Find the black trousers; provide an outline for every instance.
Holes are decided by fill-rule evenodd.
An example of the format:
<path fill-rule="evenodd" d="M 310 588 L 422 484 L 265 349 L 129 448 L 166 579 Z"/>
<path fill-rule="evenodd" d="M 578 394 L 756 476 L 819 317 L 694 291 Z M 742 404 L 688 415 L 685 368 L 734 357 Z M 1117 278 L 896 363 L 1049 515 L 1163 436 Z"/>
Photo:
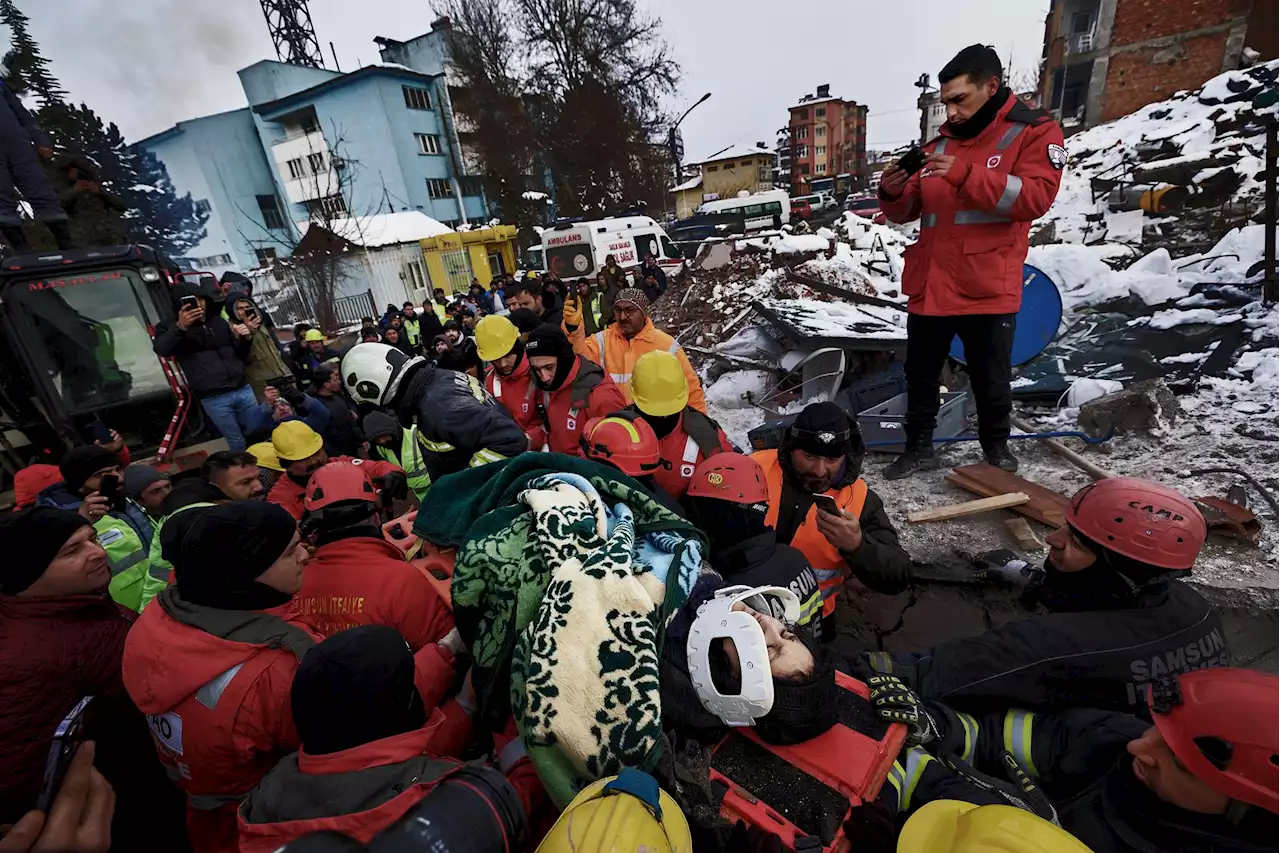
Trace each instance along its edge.
<path fill-rule="evenodd" d="M 1012 345 L 1015 328 L 1016 314 L 986 315 L 929 316 L 909 314 L 908 319 L 908 344 L 905 367 L 908 390 L 908 402 L 904 425 L 908 447 L 922 445 L 932 438 L 939 406 L 939 379 L 954 337 L 958 335 L 963 343 L 971 387 L 979 419 L 978 435 L 983 445 L 1008 439 L 1012 406 L 1010 382 Z"/>

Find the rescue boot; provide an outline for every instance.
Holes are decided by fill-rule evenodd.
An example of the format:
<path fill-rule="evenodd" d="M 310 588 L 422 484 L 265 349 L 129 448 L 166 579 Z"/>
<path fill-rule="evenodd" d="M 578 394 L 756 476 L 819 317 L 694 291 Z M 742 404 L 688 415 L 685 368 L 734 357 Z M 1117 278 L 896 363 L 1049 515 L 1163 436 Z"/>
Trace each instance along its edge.
<path fill-rule="evenodd" d="M 26 237 L 24 230 L 20 224 L 5 224 L 0 226 L 0 233 L 13 249 L 9 254 L 17 254 L 31 251 L 31 247 Z"/>
<path fill-rule="evenodd" d="M 933 448 L 931 433 L 915 438 L 909 438 L 903 452 L 889 465 L 881 473 L 888 481 L 906 478 L 919 471 L 936 469 L 940 467 L 941 461 Z"/>
<path fill-rule="evenodd" d="M 75 244 L 72 237 L 68 219 L 57 220 L 47 221 L 46 224 L 52 234 L 59 249 L 65 251 L 76 248 Z"/>
<path fill-rule="evenodd" d="M 1013 473 L 1018 470 L 1018 461 L 1009 449 L 1007 441 L 981 442 L 986 462 L 1005 471 Z"/>

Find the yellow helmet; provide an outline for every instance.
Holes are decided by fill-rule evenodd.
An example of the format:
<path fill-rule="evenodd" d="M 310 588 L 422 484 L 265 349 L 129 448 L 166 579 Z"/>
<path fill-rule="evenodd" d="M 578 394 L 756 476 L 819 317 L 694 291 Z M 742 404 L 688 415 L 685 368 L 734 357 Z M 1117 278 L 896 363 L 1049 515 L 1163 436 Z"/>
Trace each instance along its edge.
<path fill-rule="evenodd" d="M 486 315 L 475 325 L 474 332 L 477 351 L 481 359 L 492 362 L 509 354 L 519 336 L 519 331 L 506 316 L 496 315 Z"/>
<path fill-rule="evenodd" d="M 254 456 L 260 466 L 282 473 L 283 468 L 272 442 L 268 441 L 263 441 L 250 446 L 245 450 Z"/>
<path fill-rule="evenodd" d="M 924 805 L 905 824 L 899 837 L 897 848 L 898 853 L 1091 853 L 1090 849 L 1065 830 L 1035 815 L 1012 806 L 1000 805 L 979 806 L 955 800 L 937 800 Z"/>
<path fill-rule="evenodd" d="M 313 328 L 306 331 L 304 335 L 304 342 L 323 341 L 324 339 L 323 333 L 318 329 Z"/>
<path fill-rule="evenodd" d="M 638 853 L 645 850 L 654 853 L 692 853 L 692 840 L 687 823 L 674 799 L 660 788 L 652 777 L 638 770 L 627 768 L 619 775 L 597 781 L 579 793 L 560 816 L 556 823 L 537 848 L 537 853 L 570 853 L 574 851 L 616 851 L 620 853 Z"/>
<path fill-rule="evenodd" d="M 644 354 L 636 360 L 630 383 L 630 392 L 634 403 L 642 413 L 658 417 L 673 415 L 684 409 L 688 403 L 689 391 L 687 381 L 680 362 L 675 355 L 666 351 L 656 350 Z"/>
<path fill-rule="evenodd" d="M 281 465 L 286 467 L 290 462 L 308 459 L 323 448 L 323 439 L 310 426 L 299 420 L 290 420 L 280 424 L 272 431 L 271 444 Z"/>

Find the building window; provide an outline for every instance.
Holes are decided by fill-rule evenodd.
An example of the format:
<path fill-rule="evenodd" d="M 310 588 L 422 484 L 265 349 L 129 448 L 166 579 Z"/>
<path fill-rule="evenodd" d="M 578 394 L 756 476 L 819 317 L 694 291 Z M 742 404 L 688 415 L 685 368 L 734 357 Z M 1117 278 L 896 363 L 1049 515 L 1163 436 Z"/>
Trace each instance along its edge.
<path fill-rule="evenodd" d="M 286 228 L 284 217 L 281 212 L 275 195 L 258 195 L 256 199 L 259 207 L 263 226 L 268 229 L 275 230 Z"/>
<path fill-rule="evenodd" d="M 754 164 L 752 160 L 742 160 L 740 165 L 745 167 L 749 167 Z"/>
<path fill-rule="evenodd" d="M 310 153 L 307 158 L 309 167 L 313 173 L 318 174 L 326 170 L 324 152 Z"/>
<path fill-rule="evenodd" d="M 824 118 L 826 114 L 826 110 L 825 107 L 819 107 L 815 109 L 815 118 Z"/>
<path fill-rule="evenodd" d="M 802 146 L 798 148 L 795 155 L 797 159 L 804 159 L 808 158 L 809 154 L 809 150 L 807 146 Z"/>
<path fill-rule="evenodd" d="M 815 154 L 818 156 L 825 156 L 826 152 L 826 145 L 820 145 L 815 147 Z"/>
<path fill-rule="evenodd" d="M 193 266 L 199 268 L 207 268 L 231 265 L 232 259 L 230 254 L 220 254 L 211 256 L 191 258 Z"/>
<path fill-rule="evenodd" d="M 306 176 L 306 172 L 301 158 L 295 158 L 287 161 L 286 166 L 289 172 L 291 179 L 300 179 Z"/>
<path fill-rule="evenodd" d="M 197 213 L 206 214 L 211 213 L 211 203 L 206 199 L 199 199 L 194 202 L 194 207 Z"/>
<path fill-rule="evenodd" d="M 804 175 L 808 175 L 810 170 L 808 163 L 801 163 L 798 168 L 799 174 Z"/>
<path fill-rule="evenodd" d="M 258 265 L 261 267 L 267 267 L 272 265 L 277 258 L 276 248 L 268 247 L 266 248 L 259 248 L 255 250 Z"/>
<path fill-rule="evenodd" d="M 431 110 L 431 105 L 430 91 L 423 89 L 414 87 L 404 86 L 402 88 L 405 104 L 408 109 L 419 110 Z"/>
<path fill-rule="evenodd" d="M 712 165 L 708 165 L 705 170 L 710 173 L 710 172 L 714 172 L 718 171 L 719 166 Z"/>
<path fill-rule="evenodd" d="M 429 155 L 436 155 L 441 154 L 440 136 L 434 135 L 415 133 L 414 136 L 417 143 L 420 154 Z"/>
<path fill-rule="evenodd" d="M 460 189 L 462 196 L 478 196 L 482 195 L 482 183 L 479 177 L 464 177 L 459 180 Z"/>
<path fill-rule="evenodd" d="M 827 171 L 827 163 L 819 163 L 815 164 L 814 171 L 815 174 L 825 174 Z"/>
<path fill-rule="evenodd" d="M 324 197 L 303 202 L 309 214 L 314 215 L 337 215 L 347 213 L 347 207 L 344 199 L 338 195 Z"/>
<path fill-rule="evenodd" d="M 819 125 L 815 127 L 815 137 L 825 137 L 827 128 L 826 129 L 826 125 Z"/>
<path fill-rule="evenodd" d="M 809 127 L 806 125 L 795 127 L 793 135 L 795 139 L 807 139 L 809 135 Z"/>
<path fill-rule="evenodd" d="M 758 178 L 758 183 L 767 184 L 772 180 L 772 168 L 768 166 L 763 165 L 759 167 Z"/>
<path fill-rule="evenodd" d="M 429 197 L 434 198 L 449 198 L 453 195 L 449 179 L 426 179 Z"/>

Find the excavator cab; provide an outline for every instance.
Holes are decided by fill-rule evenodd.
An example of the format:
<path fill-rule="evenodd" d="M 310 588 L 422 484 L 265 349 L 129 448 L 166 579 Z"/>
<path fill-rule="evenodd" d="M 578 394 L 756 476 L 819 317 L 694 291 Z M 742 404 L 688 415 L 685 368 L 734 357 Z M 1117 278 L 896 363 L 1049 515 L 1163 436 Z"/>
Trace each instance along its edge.
<path fill-rule="evenodd" d="M 65 449 L 87 441 L 106 426 L 121 433 L 131 447 L 158 451 L 161 459 L 172 452 L 194 402 L 176 363 L 156 356 L 151 346 L 156 326 L 177 316 L 169 290 L 184 274 L 168 259 L 148 246 L 132 245 L 13 256 L 0 263 L 0 438 L 4 467 L 12 471 L 34 459 L 55 461 Z M 202 422 L 198 407 L 194 407 L 197 427 Z"/>

